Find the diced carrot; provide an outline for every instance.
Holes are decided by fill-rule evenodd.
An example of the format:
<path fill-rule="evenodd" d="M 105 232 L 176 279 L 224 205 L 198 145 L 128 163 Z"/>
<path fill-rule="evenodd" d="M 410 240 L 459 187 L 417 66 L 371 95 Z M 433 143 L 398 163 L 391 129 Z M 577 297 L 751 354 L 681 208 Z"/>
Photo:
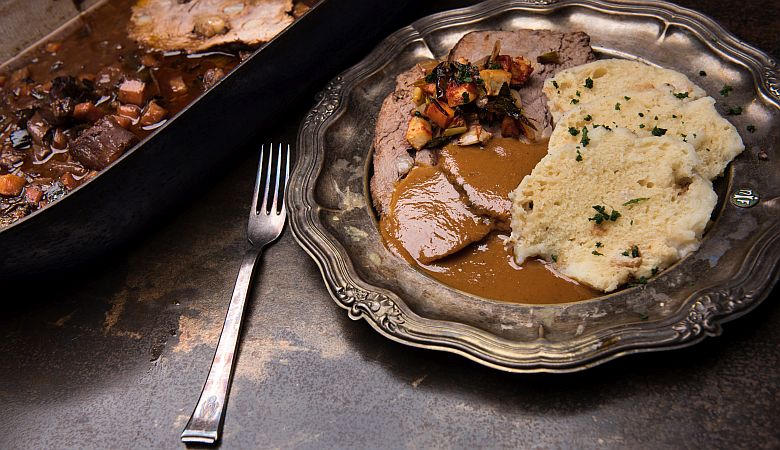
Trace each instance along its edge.
<path fill-rule="evenodd" d="M 73 175 L 69 172 L 65 172 L 65 173 L 61 175 L 59 179 L 62 184 L 69 190 L 75 189 L 78 185 L 78 182 Z"/>
<path fill-rule="evenodd" d="M 436 125 L 443 129 L 447 127 L 453 118 L 455 113 L 453 109 L 446 105 L 436 100 L 434 100 L 426 106 L 424 114 L 427 117 Z"/>
<path fill-rule="evenodd" d="M 171 90 L 174 94 L 183 94 L 187 93 L 188 89 L 186 84 L 183 80 L 182 76 L 180 75 L 174 77 L 170 79 L 169 83 Z"/>
<path fill-rule="evenodd" d="M 26 178 L 13 174 L 6 174 L 4 175 L 0 175 L 0 195 L 9 197 L 13 197 L 18 196 L 21 192 L 26 183 Z"/>
<path fill-rule="evenodd" d="M 98 108 L 91 102 L 85 102 L 76 104 L 74 108 L 73 117 L 79 120 L 84 120 L 93 122 L 98 120 L 103 115 L 102 111 Z"/>
<path fill-rule="evenodd" d="M 61 46 L 61 42 L 55 41 L 50 41 L 52 42 L 48 42 L 45 46 L 45 51 L 49 53 L 55 53 L 59 50 Z"/>
<path fill-rule="evenodd" d="M 140 119 L 140 125 L 146 126 L 154 124 L 164 119 L 167 113 L 167 110 L 158 105 L 155 101 L 151 101 L 147 106 Z"/>
<path fill-rule="evenodd" d="M 28 203 L 36 205 L 41 200 L 43 196 L 43 192 L 39 186 L 35 185 L 31 185 L 26 187 L 25 192 L 25 196 Z"/>
<path fill-rule="evenodd" d="M 129 103 L 141 106 L 143 105 L 146 99 L 146 83 L 139 80 L 130 79 L 122 82 L 123 83 L 119 86 L 118 99 L 123 103 Z"/>
<path fill-rule="evenodd" d="M 129 129 L 132 125 L 133 121 L 129 118 L 124 116 L 118 115 L 112 115 L 111 118 L 121 127 L 125 129 Z"/>
<path fill-rule="evenodd" d="M 121 116 L 126 117 L 134 121 L 140 118 L 141 113 L 141 109 L 139 106 L 130 104 L 120 104 L 117 108 L 117 114 Z"/>

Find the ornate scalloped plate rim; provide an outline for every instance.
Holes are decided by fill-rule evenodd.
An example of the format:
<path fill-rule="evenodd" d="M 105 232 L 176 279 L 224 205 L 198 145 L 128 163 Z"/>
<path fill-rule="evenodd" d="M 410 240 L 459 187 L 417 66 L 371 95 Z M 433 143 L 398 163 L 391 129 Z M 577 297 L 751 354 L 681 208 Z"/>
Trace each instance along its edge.
<path fill-rule="evenodd" d="M 740 41 L 706 15 L 666 2 L 625 2 L 620 4 L 601 0 L 516 0 L 509 2 L 494 0 L 466 8 L 431 15 L 395 32 L 359 63 L 329 83 L 299 129 L 298 148 L 312 150 L 302 152 L 291 177 L 289 209 L 293 234 L 296 240 L 315 261 L 320 269 L 329 292 L 339 306 L 347 310 L 353 320 L 364 319 L 381 334 L 394 341 L 417 347 L 452 352 L 492 368 L 513 372 L 570 372 L 586 369 L 624 355 L 690 346 L 709 336 L 720 335 L 724 323 L 742 316 L 760 304 L 780 277 L 780 221 L 776 222 L 756 240 L 728 288 L 722 283 L 701 289 L 686 298 L 680 310 L 665 319 L 617 326 L 593 335 L 590 340 L 580 343 L 574 351 L 568 346 L 565 353 L 555 351 L 560 345 L 545 340 L 541 324 L 536 345 L 522 344 L 523 352 L 518 351 L 519 344 L 464 324 L 426 319 L 412 312 L 396 294 L 364 283 L 356 273 L 349 258 L 322 226 L 311 185 L 321 169 L 322 153 L 318 148 L 328 124 L 336 120 L 344 110 L 345 83 L 373 73 L 381 64 L 381 55 L 389 53 L 428 30 L 451 23 L 488 17 L 509 9 L 542 12 L 570 6 L 586 7 L 608 13 L 651 15 L 667 24 L 685 27 L 715 51 L 744 65 L 752 74 L 755 86 L 765 99 L 780 109 L 780 72 L 775 61 L 759 50 Z"/>

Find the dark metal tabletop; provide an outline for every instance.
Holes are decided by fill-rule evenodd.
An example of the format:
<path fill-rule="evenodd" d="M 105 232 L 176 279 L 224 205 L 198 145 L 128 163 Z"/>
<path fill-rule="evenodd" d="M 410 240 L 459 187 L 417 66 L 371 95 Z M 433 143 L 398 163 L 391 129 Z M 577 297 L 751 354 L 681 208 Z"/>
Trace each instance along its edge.
<path fill-rule="evenodd" d="M 406 347 L 381 337 L 364 322 L 352 322 L 326 293 L 318 268 L 287 232 L 265 253 L 251 298 L 224 427 L 223 448 L 530 447 L 555 448 L 780 447 L 780 311 L 774 295 L 748 315 L 725 326 L 724 334 L 687 349 L 625 357 L 583 372 L 563 375 L 512 375 L 485 368 L 456 356 Z M 92 267 L 81 269 L 67 281 L 41 281 L 3 300 L 5 310 L 0 319 L 0 398 L 5 410 L 0 425 L 0 448 L 180 448 L 179 434 L 191 413 L 208 371 L 245 244 L 245 221 L 256 167 L 257 149 L 247 149 L 246 154 L 169 214 L 166 220 Z M 742 39 L 780 58 L 780 3 L 761 1 L 692 0 L 678 2 L 710 15 Z M 294 143 L 299 122 L 313 103 L 313 98 L 262 133 L 269 141 Z M 473 2 L 430 1 L 395 16 L 387 33 L 423 15 Z"/>

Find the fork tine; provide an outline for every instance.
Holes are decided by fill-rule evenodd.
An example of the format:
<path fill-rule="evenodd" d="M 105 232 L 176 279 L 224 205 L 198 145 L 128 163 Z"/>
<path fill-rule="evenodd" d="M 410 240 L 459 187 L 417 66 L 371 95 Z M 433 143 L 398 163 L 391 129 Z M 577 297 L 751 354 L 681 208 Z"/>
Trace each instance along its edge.
<path fill-rule="evenodd" d="M 267 212 L 267 206 L 269 197 L 274 194 L 269 191 L 270 181 L 272 172 L 271 167 L 273 160 L 274 155 L 273 148 L 273 144 L 269 144 L 269 152 L 267 165 L 264 166 L 266 174 L 265 181 L 265 185 L 263 197 L 263 201 L 261 211 Z"/>
<path fill-rule="evenodd" d="M 258 199 L 261 194 L 260 192 L 262 176 L 264 153 L 264 145 L 261 145 L 261 149 L 257 172 L 255 185 L 253 193 L 251 209 L 250 210 L 250 216 L 258 213 L 257 207 L 258 203 Z"/>
<path fill-rule="evenodd" d="M 282 148 L 281 142 L 278 147 L 277 158 L 276 170 L 275 175 L 275 184 L 273 194 L 273 201 L 272 206 L 270 212 L 277 214 L 277 204 L 279 197 L 279 183 L 281 175 Z"/>
<path fill-rule="evenodd" d="M 281 213 L 286 215 L 286 207 L 285 209 L 286 201 L 286 188 L 289 177 L 290 163 L 290 146 L 288 143 L 287 147 L 285 169 L 285 173 L 284 182 L 282 188 L 282 194 Z"/>

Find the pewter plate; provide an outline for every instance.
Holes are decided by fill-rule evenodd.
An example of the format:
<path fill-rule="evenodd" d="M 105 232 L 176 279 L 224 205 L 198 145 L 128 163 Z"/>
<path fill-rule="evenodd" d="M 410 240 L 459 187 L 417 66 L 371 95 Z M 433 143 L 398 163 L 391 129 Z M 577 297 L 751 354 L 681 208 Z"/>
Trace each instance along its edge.
<path fill-rule="evenodd" d="M 328 291 L 353 319 L 363 319 L 388 338 L 414 346 L 454 352 L 491 367 L 518 372 L 559 372 L 580 370 L 626 354 L 687 346 L 721 333 L 721 324 L 751 310 L 765 298 L 780 275 L 780 102 L 780 69 L 767 55 L 742 42 L 702 14 L 664 2 L 637 2 L 526 0 L 497 0 L 427 17 L 389 36 L 370 55 L 327 85 L 317 105 L 309 112 L 298 133 L 298 162 L 290 181 L 288 206 L 295 238 L 319 265 Z M 700 249 L 643 286 L 631 288 L 588 301 L 557 305 L 522 305 L 499 302 L 460 292 L 434 281 L 390 253 L 381 243 L 368 192 L 372 134 L 382 99 L 393 90 L 395 76 L 423 59 L 444 57 L 463 34 L 473 30 L 520 29 L 583 30 L 592 36 L 592 45 L 600 57 L 620 57 L 637 59 L 682 71 L 715 98 L 722 113 L 730 106 L 742 106 L 743 115 L 728 117 L 741 132 L 747 148 L 715 184 L 721 198 Z M 744 209 L 731 194 L 745 188 L 762 199 L 755 205 Z M 735 88 L 727 98 L 717 94 L 725 83 Z M 756 127 L 754 134 L 745 131 L 749 123 Z"/>

